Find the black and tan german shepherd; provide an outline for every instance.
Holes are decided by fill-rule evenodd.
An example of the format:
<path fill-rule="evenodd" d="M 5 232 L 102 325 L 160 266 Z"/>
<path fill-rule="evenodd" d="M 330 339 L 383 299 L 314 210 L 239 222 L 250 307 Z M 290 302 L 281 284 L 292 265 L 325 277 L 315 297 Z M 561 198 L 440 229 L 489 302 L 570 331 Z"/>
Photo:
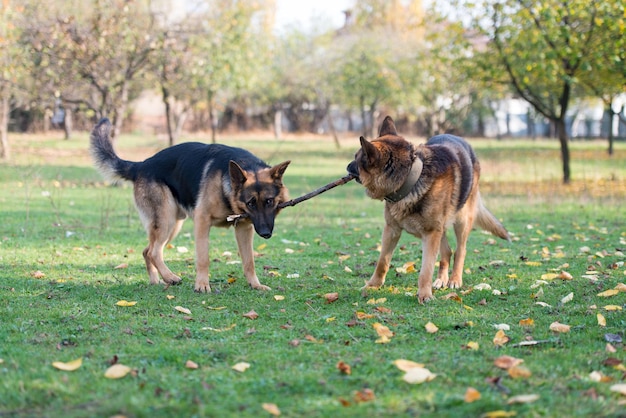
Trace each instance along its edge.
<path fill-rule="evenodd" d="M 384 211 L 385 225 L 382 236 L 381 252 L 374 272 L 364 288 L 378 288 L 384 284 L 394 250 L 403 230 L 423 240 L 422 261 L 418 282 L 418 296 L 420 303 L 433 298 L 432 288 L 461 288 L 467 239 L 474 224 L 505 240 L 510 240 L 508 232 L 483 204 L 479 191 L 480 166 L 476 156 L 468 143 L 460 137 L 446 134 L 433 137 L 424 144 L 415 146 L 397 134 L 395 125 L 391 117 L 387 116 L 382 123 L 378 138 L 370 142 L 360 136 L 361 149 L 356 152 L 355 159 L 347 167 L 347 171 L 356 177 L 358 182 L 364 186 L 369 197 L 386 201 Z M 448 274 L 452 252 L 446 236 L 446 231 L 450 226 L 454 227 L 457 245 L 451 278 Z M 439 252 L 441 256 L 437 280 L 432 283 L 434 269 Z"/>
<path fill-rule="evenodd" d="M 209 275 L 209 231 L 212 226 L 227 227 L 231 225 L 226 219 L 231 214 L 246 214 L 250 216 L 235 223 L 235 236 L 242 261 L 244 274 L 250 286 L 255 289 L 268 290 L 267 286 L 261 284 L 256 274 L 254 265 L 253 238 L 254 232 L 266 239 L 272 236 L 275 218 L 280 210 L 277 205 L 288 200 L 288 190 L 283 184 L 282 178 L 290 160 L 271 167 L 246 150 L 218 144 L 207 144 L 192 142 L 179 144 L 165 149 L 142 162 L 127 161 L 118 157 L 110 140 L 110 122 L 105 117 L 94 128 L 90 137 L 90 150 L 96 165 L 102 174 L 114 180 L 128 180 L 134 184 L 134 199 L 142 222 L 147 232 L 149 243 L 143 253 L 151 285 L 160 283 L 159 275 L 166 284 L 177 284 L 182 280 L 166 266 L 163 259 L 163 248 L 176 236 L 187 216 L 193 218 L 196 255 L 196 271 L 195 292 L 210 292 Z"/>

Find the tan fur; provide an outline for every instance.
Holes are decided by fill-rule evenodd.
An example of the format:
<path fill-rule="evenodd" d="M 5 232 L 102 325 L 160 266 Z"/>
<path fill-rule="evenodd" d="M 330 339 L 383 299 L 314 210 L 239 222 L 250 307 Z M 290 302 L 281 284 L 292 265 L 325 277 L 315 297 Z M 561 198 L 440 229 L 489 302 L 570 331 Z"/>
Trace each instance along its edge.
<path fill-rule="evenodd" d="M 469 234 L 475 224 L 504 239 L 509 239 L 508 233 L 500 223 L 485 207 L 481 199 L 478 186 L 480 166 L 472 151 L 468 151 L 454 142 L 449 148 L 440 144 L 414 146 L 398 135 L 392 119 L 388 116 L 383 123 L 379 137 L 370 142 L 361 137 L 361 149 L 355 154 L 355 159 L 348 167 L 348 171 L 356 176 L 366 189 L 368 196 L 380 200 L 393 195 L 403 184 L 416 160 L 420 160 L 423 166 L 420 177 L 405 197 L 399 200 L 386 202 L 384 212 L 385 225 L 382 236 L 382 248 L 375 270 L 364 288 L 377 288 L 383 285 L 390 266 L 393 252 L 404 230 L 423 240 L 422 262 L 418 282 L 418 296 L 420 303 L 433 298 L 432 288 L 458 288 L 462 286 L 463 266 L 467 250 L 466 245 Z M 452 252 L 446 236 L 446 229 L 452 226 L 456 236 L 457 246 L 451 278 L 448 274 Z M 433 285 L 432 279 L 438 254 L 441 255 L 439 272 Z M 463 166 L 472 171 L 471 181 L 463 176 Z M 461 200 L 462 195 L 467 196 L 464 205 Z"/>

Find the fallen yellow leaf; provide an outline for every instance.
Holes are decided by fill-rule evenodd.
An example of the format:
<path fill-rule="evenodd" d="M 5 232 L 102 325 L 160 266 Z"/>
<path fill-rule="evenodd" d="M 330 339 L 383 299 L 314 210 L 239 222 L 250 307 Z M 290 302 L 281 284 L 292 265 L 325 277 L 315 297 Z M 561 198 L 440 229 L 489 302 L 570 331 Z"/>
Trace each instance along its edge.
<path fill-rule="evenodd" d="M 508 374 L 513 378 L 519 379 L 532 377 L 531 376 L 532 374 L 530 370 L 525 367 L 521 366 L 513 366 L 508 370 Z"/>
<path fill-rule="evenodd" d="M 281 295 L 274 295 L 274 299 L 277 301 L 281 301 L 285 299 L 285 296 Z"/>
<path fill-rule="evenodd" d="M 519 321 L 519 325 L 522 326 L 529 327 L 534 326 L 534 320 L 530 318 L 526 318 Z"/>
<path fill-rule="evenodd" d="M 242 315 L 244 317 L 252 320 L 256 320 L 259 316 L 254 310 L 250 310 L 250 311 Z"/>
<path fill-rule="evenodd" d="M 566 333 L 570 331 L 571 326 L 557 322 L 556 321 L 551 324 L 550 323 L 549 329 L 554 332 L 562 333 Z"/>
<path fill-rule="evenodd" d="M 597 313 L 597 319 L 598 325 L 602 327 L 606 327 L 606 320 L 604 316 L 600 313 Z"/>
<path fill-rule="evenodd" d="M 368 299 L 367 304 L 382 304 L 386 302 L 388 300 L 385 298 L 379 298 L 377 299 L 373 298 L 369 300 Z"/>
<path fill-rule="evenodd" d="M 231 367 L 233 368 L 232 369 L 239 372 L 243 372 L 247 370 L 250 366 L 250 364 L 246 362 L 240 362 Z"/>
<path fill-rule="evenodd" d="M 573 300 L 574 295 L 573 292 L 570 292 L 570 293 L 561 299 L 561 303 L 564 304 L 565 304 Z"/>
<path fill-rule="evenodd" d="M 191 311 L 188 309 L 181 306 L 175 306 L 174 309 L 182 313 L 184 313 L 190 315 L 191 315 Z"/>
<path fill-rule="evenodd" d="M 114 267 L 114 269 L 124 269 L 128 268 L 128 264 L 126 263 L 122 263 Z"/>
<path fill-rule="evenodd" d="M 185 367 L 189 369 L 198 369 L 199 367 L 199 365 L 193 361 L 191 360 L 187 360 L 185 364 Z"/>
<path fill-rule="evenodd" d="M 622 283 L 620 283 L 614 287 L 618 290 L 621 292 L 626 292 L 626 284 Z"/>
<path fill-rule="evenodd" d="M 368 319 L 373 318 L 376 316 L 372 314 L 368 314 L 364 312 L 359 311 L 355 313 L 357 314 L 356 315 L 357 319 Z"/>
<path fill-rule="evenodd" d="M 281 411 L 279 409 L 276 404 L 270 403 L 262 403 L 262 408 L 271 415 L 275 416 L 279 416 L 281 415 Z"/>
<path fill-rule="evenodd" d="M 66 363 L 62 362 L 53 362 L 51 365 L 57 369 L 65 371 L 74 371 L 81 367 L 82 363 L 82 357 L 75 360 Z"/>
<path fill-rule="evenodd" d="M 616 384 L 611 386 L 610 389 L 611 391 L 619 393 L 622 395 L 626 396 L 626 383 L 619 383 L 621 384 Z"/>
<path fill-rule="evenodd" d="M 468 387 L 465 393 L 464 397 L 464 401 L 467 403 L 471 403 L 476 401 L 480 399 L 481 397 L 481 393 L 476 389 L 472 387 Z"/>
<path fill-rule="evenodd" d="M 508 355 L 504 355 L 499 357 L 494 360 L 494 365 L 499 368 L 507 370 L 520 364 L 525 360 L 517 358 Z"/>
<path fill-rule="evenodd" d="M 389 338 L 394 336 L 394 334 L 388 327 L 377 322 L 372 325 L 375 330 L 380 337 L 389 337 Z"/>
<path fill-rule="evenodd" d="M 125 377 L 131 370 L 131 368 L 122 364 L 115 364 L 107 369 L 104 376 L 107 378 L 112 379 L 117 379 Z"/>
<path fill-rule="evenodd" d="M 599 297 L 609 297 L 614 296 L 620 293 L 620 290 L 616 289 L 611 289 L 607 290 L 596 295 Z"/>
<path fill-rule="evenodd" d="M 403 377 L 404 381 L 411 384 L 420 384 L 429 381 L 433 380 L 437 375 L 432 373 L 427 369 L 422 367 L 415 367 L 408 370 Z"/>
<path fill-rule="evenodd" d="M 216 332 L 222 332 L 227 331 L 232 329 L 237 325 L 234 323 L 227 327 L 223 328 L 217 328 L 207 327 L 203 327 L 202 330 L 206 330 Z"/>
<path fill-rule="evenodd" d="M 502 329 L 501 329 L 496 332 L 496 334 L 493 340 L 494 345 L 499 346 L 503 346 L 507 343 L 508 343 L 510 339 L 505 333 Z"/>
<path fill-rule="evenodd" d="M 173 295 L 166 295 L 166 298 L 169 300 L 171 300 L 175 298 L 175 296 Z"/>
<path fill-rule="evenodd" d="M 602 308 L 606 310 L 607 311 L 618 311 L 622 310 L 622 307 L 618 305 L 607 305 Z"/>
<path fill-rule="evenodd" d="M 476 342 L 471 341 L 467 343 L 466 347 L 471 350 L 478 350 L 479 348 L 479 344 Z"/>
<path fill-rule="evenodd" d="M 400 370 L 406 372 L 411 369 L 417 367 L 423 368 L 424 364 L 419 363 L 409 360 L 402 359 L 398 359 L 393 362 L 393 364 Z"/>
<path fill-rule="evenodd" d="M 516 411 L 511 411 L 497 410 L 495 411 L 491 411 L 481 415 L 481 418 L 505 418 L 512 417 L 517 415 Z"/>
<path fill-rule="evenodd" d="M 135 301 L 131 301 L 121 300 L 115 303 L 118 306 L 124 307 L 128 307 L 136 305 L 138 303 Z"/>
<path fill-rule="evenodd" d="M 426 331 L 429 333 L 436 333 L 439 329 L 436 325 L 431 322 L 428 322 L 425 326 Z"/>

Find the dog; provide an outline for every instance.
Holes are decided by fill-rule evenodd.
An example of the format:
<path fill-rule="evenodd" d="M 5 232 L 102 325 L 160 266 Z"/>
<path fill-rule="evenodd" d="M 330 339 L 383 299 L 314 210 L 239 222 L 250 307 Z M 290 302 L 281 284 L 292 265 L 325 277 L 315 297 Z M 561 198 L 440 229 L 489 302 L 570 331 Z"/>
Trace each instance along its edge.
<path fill-rule="evenodd" d="M 363 288 L 379 288 L 384 284 L 394 250 L 403 230 L 423 240 L 422 261 L 418 282 L 418 298 L 420 304 L 433 298 L 432 288 L 461 288 L 467 240 L 470 232 L 475 224 L 498 237 L 510 241 L 509 233 L 484 205 L 479 192 L 480 165 L 474 152 L 468 143 L 460 137 L 446 134 L 434 136 L 424 144 L 416 146 L 398 135 L 393 119 L 388 115 L 382 123 L 378 138 L 371 142 L 360 136 L 361 149 L 356 152 L 354 160 L 347 166 L 347 170 L 366 190 L 366 194 L 373 199 L 385 200 L 384 216 L 385 224 L 382 236 L 381 252 L 373 274 Z M 451 225 L 455 230 L 457 246 L 451 278 L 448 272 L 452 252 L 445 232 Z M 437 278 L 433 284 L 432 280 L 437 257 L 440 252 L 441 257 Z"/>
<path fill-rule="evenodd" d="M 234 224 L 236 241 L 243 266 L 243 271 L 248 283 L 253 289 L 270 290 L 269 286 L 261 285 L 255 271 L 253 245 L 254 231 L 265 240 L 272 236 L 275 219 L 280 210 L 279 205 L 288 199 L 288 190 L 283 183 L 283 174 L 291 161 L 286 161 L 271 167 L 246 150 L 218 144 L 206 144 L 195 142 L 182 143 L 165 149 L 142 162 L 123 161 L 116 153 L 110 139 L 111 124 L 105 117 L 93 129 L 90 136 L 90 150 L 96 166 L 103 175 L 113 180 L 126 180 L 133 183 L 135 205 L 148 236 L 149 245 L 142 251 L 151 285 L 164 282 L 169 285 L 181 283 L 181 278 L 173 273 L 164 263 L 163 250 L 167 243 L 173 240 L 187 217 L 193 218 L 196 256 L 196 269 L 195 292 L 210 293 L 209 272 L 209 234 L 211 227 L 230 227 L 227 216 L 234 214 L 248 214 Z"/>

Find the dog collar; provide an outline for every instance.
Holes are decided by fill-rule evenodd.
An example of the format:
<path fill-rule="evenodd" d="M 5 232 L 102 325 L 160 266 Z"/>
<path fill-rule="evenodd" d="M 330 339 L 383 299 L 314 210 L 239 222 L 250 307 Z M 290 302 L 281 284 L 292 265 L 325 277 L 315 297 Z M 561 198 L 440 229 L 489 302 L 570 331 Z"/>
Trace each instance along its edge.
<path fill-rule="evenodd" d="M 400 188 L 394 192 L 388 195 L 383 199 L 388 202 L 395 203 L 401 200 L 407 196 L 411 191 L 413 187 L 419 178 L 421 174 L 423 166 L 423 162 L 417 156 L 412 165 L 411 170 L 409 174 L 404 182 Z"/>

